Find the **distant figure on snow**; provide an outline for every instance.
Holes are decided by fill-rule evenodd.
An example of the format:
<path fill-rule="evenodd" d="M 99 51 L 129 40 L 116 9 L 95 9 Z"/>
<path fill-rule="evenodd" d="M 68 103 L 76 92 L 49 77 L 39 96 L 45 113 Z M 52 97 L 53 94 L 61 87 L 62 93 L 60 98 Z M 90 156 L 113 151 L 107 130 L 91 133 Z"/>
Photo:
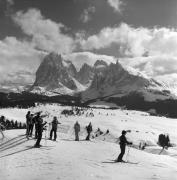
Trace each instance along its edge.
<path fill-rule="evenodd" d="M 122 135 L 119 137 L 120 143 L 119 142 L 120 146 L 121 152 L 116 160 L 116 162 L 124 162 L 122 159 L 125 153 L 126 144 L 132 145 L 132 142 L 127 141 L 126 136 L 125 138 L 126 132 L 124 129 L 122 132 Z"/>
<path fill-rule="evenodd" d="M 91 140 L 90 139 L 90 135 L 92 131 L 92 126 L 91 121 L 87 127 L 86 125 L 87 134 L 88 134 L 86 138 L 87 141 Z"/>
<path fill-rule="evenodd" d="M 54 131 L 54 141 L 56 141 L 57 135 L 57 130 L 58 124 L 62 124 L 59 122 L 58 121 L 56 115 L 53 119 L 53 121 L 49 124 L 52 124 L 52 128 L 50 132 L 50 138 L 48 139 L 52 140 L 52 137 Z"/>
<path fill-rule="evenodd" d="M 34 120 L 34 115 L 32 114 L 30 115 L 29 128 L 29 137 L 32 137 L 33 130 L 34 124 L 35 123 Z"/>
<path fill-rule="evenodd" d="M 39 138 L 38 137 L 38 121 L 39 121 L 41 117 L 40 118 L 40 113 L 39 111 L 35 117 L 34 116 L 35 129 L 35 139 Z"/>
<path fill-rule="evenodd" d="M 79 135 L 80 129 L 80 125 L 77 120 L 76 123 L 74 125 L 75 137 L 75 141 L 79 141 Z"/>
<path fill-rule="evenodd" d="M 4 129 L 5 131 L 5 124 L 4 126 L 5 122 L 5 117 L 3 116 L 1 116 L 0 121 L 0 132 L 2 136 L 2 139 L 5 137 L 3 131 Z"/>
<path fill-rule="evenodd" d="M 30 121 L 30 117 L 31 115 L 29 110 L 26 115 L 26 135 L 28 138 L 29 134 L 29 127 Z"/>

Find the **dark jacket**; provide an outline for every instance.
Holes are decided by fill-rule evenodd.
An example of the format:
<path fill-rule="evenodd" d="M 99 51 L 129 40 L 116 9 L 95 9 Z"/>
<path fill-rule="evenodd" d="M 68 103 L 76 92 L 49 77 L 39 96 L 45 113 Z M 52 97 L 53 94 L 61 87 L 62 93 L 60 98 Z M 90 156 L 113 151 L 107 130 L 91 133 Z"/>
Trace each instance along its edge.
<path fill-rule="evenodd" d="M 74 128 L 76 132 L 79 132 L 80 131 L 80 127 L 79 123 L 75 123 Z"/>
<path fill-rule="evenodd" d="M 57 122 L 59 121 L 58 120 L 54 120 L 50 123 L 52 124 L 52 129 L 57 130 L 57 125 L 62 123 Z"/>
<path fill-rule="evenodd" d="M 87 133 L 93 132 L 92 131 L 92 125 L 90 124 L 86 127 Z"/>
<path fill-rule="evenodd" d="M 124 136 L 126 135 L 121 135 L 119 138 L 120 142 L 118 143 L 122 146 L 125 146 L 127 144 L 131 144 L 131 142 L 127 141 L 126 137 Z"/>
<path fill-rule="evenodd" d="M 38 133 L 42 133 L 43 131 L 43 129 L 45 125 L 47 122 L 44 122 L 44 124 L 42 118 L 39 117 L 36 122 L 35 124 L 37 127 L 37 129 Z"/>

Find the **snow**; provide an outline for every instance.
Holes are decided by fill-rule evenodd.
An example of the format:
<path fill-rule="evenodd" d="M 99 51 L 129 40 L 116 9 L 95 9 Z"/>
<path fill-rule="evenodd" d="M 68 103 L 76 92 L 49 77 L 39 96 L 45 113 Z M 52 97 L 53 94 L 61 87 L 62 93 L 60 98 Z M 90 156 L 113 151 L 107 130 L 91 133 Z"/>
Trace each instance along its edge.
<path fill-rule="evenodd" d="M 80 83 L 74 78 L 71 79 L 74 81 L 74 82 L 77 88 L 77 92 L 85 91 L 87 88 L 87 86 L 85 86 Z"/>
<path fill-rule="evenodd" d="M 63 109 L 72 109 L 72 107 L 61 106 L 56 104 L 50 104 L 42 105 L 42 104 L 34 108 L 26 109 L 8 108 L 10 109 L 0 109 L 0 114 L 2 114 L 6 117 L 25 122 L 25 115 L 28 110 L 34 112 L 43 111 L 43 114 L 49 115 L 43 119 L 50 123 L 54 115 L 57 116 L 60 122 L 58 134 L 58 141 L 56 142 L 45 140 L 45 135 L 49 137 L 49 126 L 46 132 L 44 131 L 41 143 L 43 147 L 39 149 L 31 148 L 35 143 L 34 139 L 27 140 L 24 135 L 26 130 L 9 130 L 4 132 L 6 137 L 3 141 L 1 138 L 0 151 L 0 158 L 1 164 L 0 169 L 1 179 L 6 180 L 42 180 L 49 180 L 47 179 L 55 180 L 59 179 L 64 180 L 97 180 L 101 179 L 110 180 L 115 180 L 119 179 L 124 180 L 145 180 L 149 179 L 170 180 L 176 180 L 177 174 L 177 135 L 176 131 L 177 127 L 177 120 L 163 117 L 150 116 L 148 113 L 136 111 L 132 111 L 117 109 L 113 110 L 107 109 L 96 109 L 92 108 L 85 110 L 81 116 L 64 116 L 60 114 Z M 131 142 L 133 140 L 134 148 L 130 148 L 127 147 L 124 159 L 139 164 L 134 164 L 124 163 L 126 164 L 111 163 L 111 160 L 116 159 L 120 152 L 119 145 L 115 143 L 120 134 L 123 129 L 132 131 L 126 135 Z M 94 132 L 98 127 L 105 133 L 108 128 L 111 134 L 98 136 L 90 141 L 91 142 L 84 141 L 86 135 L 85 126 L 90 122 L 92 122 Z M 171 141 L 175 146 L 166 150 L 160 155 L 161 148 L 156 144 L 159 133 L 164 133 L 169 134 Z M 81 128 L 80 138 L 82 141 L 76 142 L 74 141 L 74 135 L 73 126 L 76 120 L 80 122 Z M 148 145 L 144 151 L 137 149 L 137 147 L 140 141 L 146 142 Z M 88 116 L 91 111 L 94 115 L 94 117 Z"/>

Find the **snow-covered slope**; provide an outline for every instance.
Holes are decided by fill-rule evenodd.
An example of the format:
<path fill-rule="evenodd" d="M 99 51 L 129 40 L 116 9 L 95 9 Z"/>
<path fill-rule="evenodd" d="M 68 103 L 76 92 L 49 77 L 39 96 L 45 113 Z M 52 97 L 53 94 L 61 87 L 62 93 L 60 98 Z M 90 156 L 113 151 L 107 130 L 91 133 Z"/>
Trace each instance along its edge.
<path fill-rule="evenodd" d="M 168 133 L 173 144 L 177 145 L 177 134 L 176 136 L 177 123 L 176 119 L 172 119 L 161 117 L 156 117 L 150 116 L 146 113 L 134 111 L 101 109 L 85 109 L 83 114 L 80 116 L 61 116 L 60 113 L 63 109 L 71 109 L 71 107 L 67 107 L 54 105 L 41 105 L 35 108 L 25 109 L 35 112 L 42 110 L 44 114 L 48 114 L 48 116 L 44 119 L 50 122 L 55 114 L 61 123 L 58 130 L 58 142 L 56 142 L 45 140 L 45 136 L 49 137 L 49 129 L 45 132 L 41 144 L 44 146 L 40 149 L 31 148 L 36 141 L 32 139 L 28 140 L 23 136 L 26 130 L 13 130 L 5 131 L 6 138 L 3 141 L 1 138 L 0 153 L 1 164 L 0 169 L 1 175 L 1 179 L 6 180 L 34 180 L 38 179 L 49 180 L 47 179 L 55 180 L 59 179 L 66 180 L 71 180 L 75 179 L 80 180 L 89 180 L 110 179 L 115 180 L 119 179 L 124 180 L 145 180 L 150 179 L 169 180 L 176 180 L 177 164 L 177 151 L 176 146 L 164 151 L 163 155 L 158 155 L 161 149 L 156 143 L 159 133 Z M 120 152 L 119 145 L 115 143 L 116 139 L 120 134 L 123 129 L 130 130 L 131 132 L 127 134 L 128 139 L 134 143 L 134 148 L 126 149 L 124 159 L 133 163 L 119 164 L 112 163 L 111 160 L 115 159 Z M 78 142 L 73 141 L 74 139 L 73 125 L 77 119 L 81 125 L 80 139 L 84 140 L 86 135 L 85 126 L 90 122 L 92 122 L 94 133 L 98 127 L 104 132 L 109 129 L 110 133 L 101 135 L 91 140 L 91 142 L 82 141 Z M 144 151 L 137 149 L 137 146 L 141 140 L 149 144 Z M 12 109 L 1 109 L 0 114 L 4 114 L 7 118 L 11 113 Z M 19 118 L 19 114 L 17 116 L 13 109 L 14 119 Z M 95 116 L 87 116 L 91 111 Z M 22 113 L 20 114 L 24 117 L 24 110 L 21 109 Z M 25 118 L 20 118 L 24 122 Z M 137 162 L 139 164 L 132 164 Z"/>

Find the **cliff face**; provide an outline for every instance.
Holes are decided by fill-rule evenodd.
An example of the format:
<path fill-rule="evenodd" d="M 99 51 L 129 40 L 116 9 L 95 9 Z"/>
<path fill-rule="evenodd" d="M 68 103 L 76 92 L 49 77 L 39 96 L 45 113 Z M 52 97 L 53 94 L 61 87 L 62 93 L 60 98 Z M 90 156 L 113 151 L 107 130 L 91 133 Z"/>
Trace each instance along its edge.
<path fill-rule="evenodd" d="M 46 90 L 52 90 L 63 87 L 64 86 L 72 90 L 75 90 L 77 87 L 71 75 L 75 74 L 74 73 L 74 71 L 73 67 L 68 67 L 64 66 L 63 63 L 62 57 L 53 53 L 51 53 L 45 57 L 43 61 L 40 65 L 36 73 L 36 79 L 33 85 L 33 88 L 37 87 L 37 86 L 46 88 Z M 72 66 L 72 64 L 70 65 Z"/>

